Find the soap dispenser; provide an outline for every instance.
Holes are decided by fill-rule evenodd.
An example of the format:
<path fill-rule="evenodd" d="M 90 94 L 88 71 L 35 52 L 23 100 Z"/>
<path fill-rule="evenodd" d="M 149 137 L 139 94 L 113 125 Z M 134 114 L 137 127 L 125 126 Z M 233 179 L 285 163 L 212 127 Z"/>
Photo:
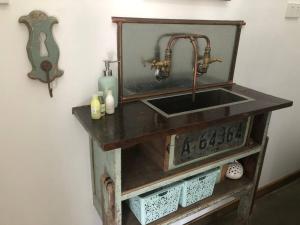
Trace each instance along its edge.
<path fill-rule="evenodd" d="M 116 76 L 113 76 L 112 71 L 110 68 L 110 64 L 118 62 L 119 61 L 114 61 L 106 60 L 104 61 L 105 65 L 105 68 L 103 76 L 100 77 L 98 83 L 98 89 L 99 91 L 103 91 L 104 95 L 104 99 L 106 99 L 108 89 L 109 91 L 111 89 L 114 100 L 114 106 L 117 107 L 118 105 L 118 85 Z"/>

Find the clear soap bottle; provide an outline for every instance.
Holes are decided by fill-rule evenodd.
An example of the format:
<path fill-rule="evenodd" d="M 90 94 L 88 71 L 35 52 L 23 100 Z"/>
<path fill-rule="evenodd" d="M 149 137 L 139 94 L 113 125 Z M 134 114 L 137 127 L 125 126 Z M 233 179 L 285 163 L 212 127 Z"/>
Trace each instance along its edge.
<path fill-rule="evenodd" d="M 115 75 L 114 77 L 112 71 L 110 68 L 110 64 L 112 63 L 119 62 L 117 61 L 112 61 L 106 60 L 104 61 L 105 65 L 105 68 L 103 76 L 100 77 L 98 83 L 98 90 L 103 92 L 104 94 L 104 99 L 106 99 L 108 89 L 110 91 L 111 89 L 114 100 L 114 107 L 116 108 L 118 105 L 118 85 L 117 78 Z"/>

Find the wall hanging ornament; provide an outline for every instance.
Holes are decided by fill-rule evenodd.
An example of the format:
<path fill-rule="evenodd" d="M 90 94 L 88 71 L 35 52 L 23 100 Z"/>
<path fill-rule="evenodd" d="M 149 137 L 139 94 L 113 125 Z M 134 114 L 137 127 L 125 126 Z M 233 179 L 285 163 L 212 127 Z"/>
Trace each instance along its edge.
<path fill-rule="evenodd" d="M 24 23 L 27 27 L 29 31 L 29 40 L 27 44 L 27 51 L 29 59 L 32 65 L 32 71 L 27 75 L 32 79 L 36 79 L 48 84 L 48 88 L 50 96 L 53 97 L 51 82 L 57 78 L 63 76 L 63 71 L 58 68 L 59 53 L 59 49 L 57 44 L 54 39 L 53 35 L 52 30 L 53 25 L 58 23 L 58 20 L 54 17 L 48 17 L 47 14 L 41 11 L 35 10 L 26 16 L 22 16 L 19 20 L 20 23 Z"/>

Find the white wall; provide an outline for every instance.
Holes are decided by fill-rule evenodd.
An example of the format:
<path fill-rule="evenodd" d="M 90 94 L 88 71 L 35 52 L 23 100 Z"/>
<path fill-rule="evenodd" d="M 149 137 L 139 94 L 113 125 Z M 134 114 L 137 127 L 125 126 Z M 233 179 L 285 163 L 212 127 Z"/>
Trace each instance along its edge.
<path fill-rule="evenodd" d="M 96 83 L 103 66 L 101 61 L 109 55 L 116 55 L 116 26 L 111 23 L 111 16 L 149 17 L 195 19 L 243 19 L 248 23 L 243 30 L 237 63 L 235 79 L 240 84 L 268 93 L 294 100 L 296 104 L 291 108 L 275 112 L 271 121 L 270 134 L 271 139 L 263 172 L 261 184 L 266 184 L 299 169 L 300 160 L 299 115 L 300 109 L 298 103 L 300 99 L 298 88 L 300 81 L 300 69 L 299 65 L 300 53 L 300 21 L 284 19 L 286 0 L 269 1 L 253 0 L 249 1 L 239 0 L 226 1 L 212 0 L 135 0 L 128 1 L 120 0 L 42 0 L 11 0 L 11 5 L 7 7 L 0 6 L 0 102 L 1 108 L 0 127 L 0 225 L 95 225 L 101 223 L 92 205 L 88 137 L 85 131 L 71 114 L 71 107 L 86 104 L 91 96 L 96 90 Z M 18 17 L 27 14 L 34 9 L 41 9 L 59 18 L 60 24 L 55 27 L 54 31 L 61 50 L 60 66 L 66 73 L 60 78 L 54 91 L 54 99 L 49 98 L 46 85 L 28 79 L 26 75 L 31 68 L 25 49 L 28 33 L 24 25 L 18 24 Z"/>

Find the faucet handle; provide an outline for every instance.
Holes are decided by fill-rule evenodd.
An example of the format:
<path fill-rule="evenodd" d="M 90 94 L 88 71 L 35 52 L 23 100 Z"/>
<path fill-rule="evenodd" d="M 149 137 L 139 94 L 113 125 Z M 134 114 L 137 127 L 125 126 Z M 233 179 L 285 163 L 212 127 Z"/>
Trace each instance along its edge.
<path fill-rule="evenodd" d="M 154 69 L 155 69 L 155 70 L 160 68 L 159 64 L 160 62 L 161 61 L 155 59 L 150 62 L 148 63 L 151 63 L 151 70 Z"/>
<path fill-rule="evenodd" d="M 221 58 L 210 58 L 209 60 L 209 64 L 216 62 L 223 62 L 223 59 Z"/>
<path fill-rule="evenodd" d="M 150 65 L 154 62 L 152 61 L 156 59 L 155 58 L 149 59 L 144 59 L 142 56 L 141 61 L 141 62 L 145 68 L 147 65 L 147 64 L 151 64 Z"/>
<path fill-rule="evenodd" d="M 202 75 L 207 73 L 208 69 L 210 64 L 217 62 L 222 62 L 224 61 L 220 58 L 211 58 L 209 54 L 208 54 L 202 59 L 198 60 L 198 66 L 197 71 L 198 75 Z"/>
<path fill-rule="evenodd" d="M 156 68 L 160 69 L 165 70 L 169 67 L 169 61 L 165 60 L 160 60 L 154 59 L 151 63 L 151 69 L 158 69 Z"/>
<path fill-rule="evenodd" d="M 223 59 L 221 58 L 213 58 L 209 57 L 205 58 L 204 56 L 200 55 L 199 57 L 198 64 L 210 64 L 216 62 L 223 62 Z"/>

